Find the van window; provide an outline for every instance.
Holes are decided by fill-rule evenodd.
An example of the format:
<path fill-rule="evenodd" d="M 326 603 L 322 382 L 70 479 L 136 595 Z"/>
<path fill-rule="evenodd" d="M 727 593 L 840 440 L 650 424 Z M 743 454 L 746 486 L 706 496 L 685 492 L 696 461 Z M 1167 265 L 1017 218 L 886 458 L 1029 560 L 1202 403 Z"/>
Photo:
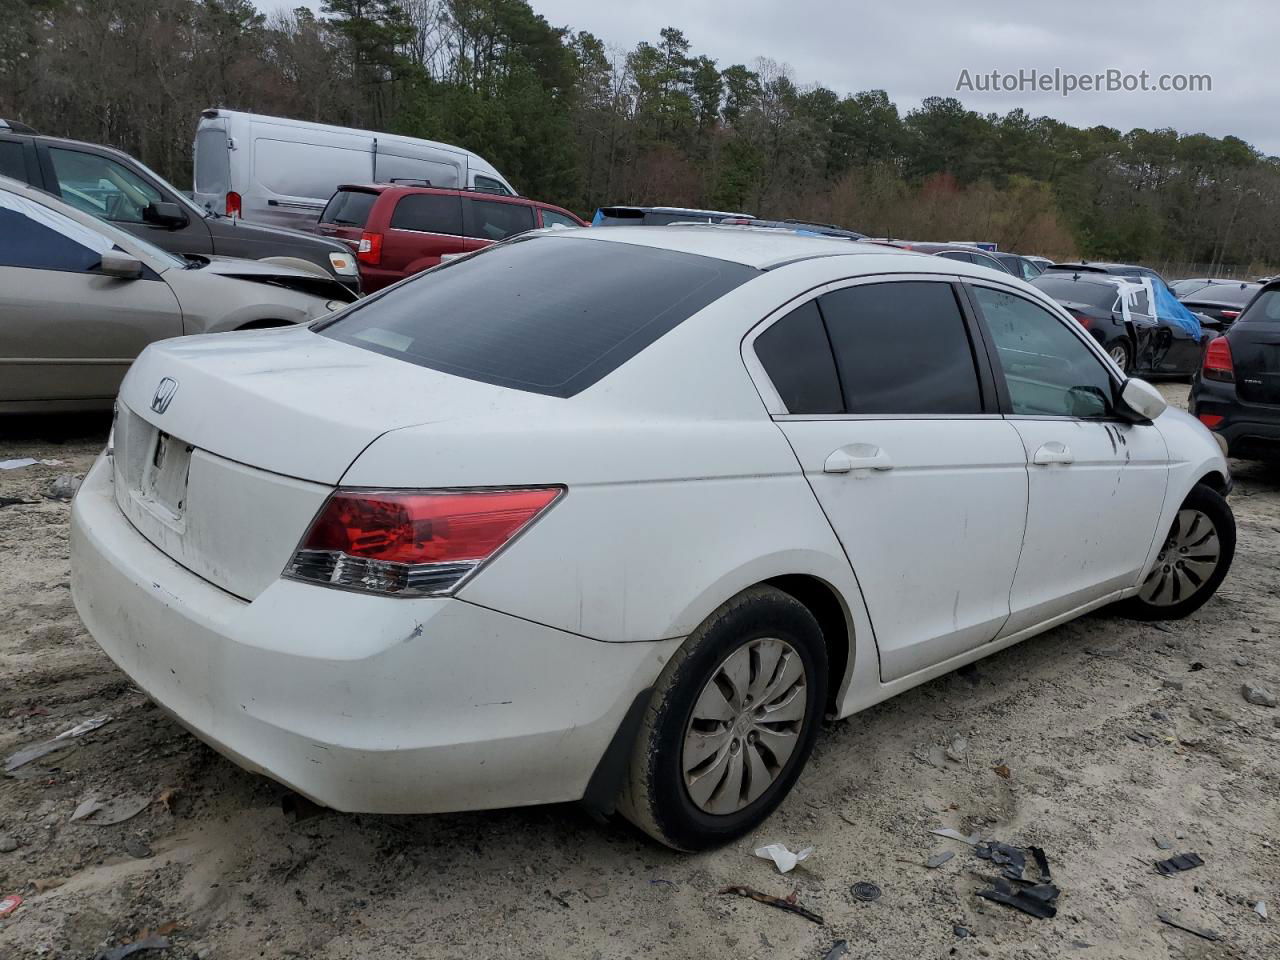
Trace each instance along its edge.
<path fill-rule="evenodd" d="M 452 164 L 425 159 L 406 157 L 385 153 L 380 149 L 377 154 L 375 172 L 376 181 L 385 183 L 400 180 L 423 181 L 417 185 L 427 185 L 440 188 L 455 188 L 460 185 L 459 168 Z"/>
<path fill-rule="evenodd" d="M 323 198 L 331 195 L 338 184 L 346 182 L 369 182 L 373 175 L 372 151 L 290 141 L 259 138 L 254 142 L 254 177 L 255 181 L 278 195 L 308 198 Z"/>
<path fill-rule="evenodd" d="M 203 194 L 221 196 L 230 190 L 230 160 L 226 132 L 220 129 L 205 128 L 197 131 L 194 156 L 195 192 Z"/>
<path fill-rule="evenodd" d="M 402 197 L 398 202 L 390 223 L 391 228 L 462 236 L 463 231 L 462 218 L 462 201 L 460 196 L 443 194 L 412 194 Z"/>
<path fill-rule="evenodd" d="M 606 376 L 703 308 L 760 273 L 753 268 L 719 259 L 628 244 L 594 242 L 566 232 L 521 238 L 445 264 L 350 307 L 313 329 L 333 339 L 410 363 L 468 379 L 556 397 L 571 397 Z"/>
<path fill-rule="evenodd" d="M 364 228 L 378 194 L 366 191 L 343 190 L 335 193 L 320 216 L 319 222 L 351 227 Z"/>
<path fill-rule="evenodd" d="M 477 238 L 492 241 L 498 241 L 525 231 L 535 229 L 533 208 L 527 204 L 473 199 L 470 201 L 472 213 L 472 225 L 467 235 Z"/>

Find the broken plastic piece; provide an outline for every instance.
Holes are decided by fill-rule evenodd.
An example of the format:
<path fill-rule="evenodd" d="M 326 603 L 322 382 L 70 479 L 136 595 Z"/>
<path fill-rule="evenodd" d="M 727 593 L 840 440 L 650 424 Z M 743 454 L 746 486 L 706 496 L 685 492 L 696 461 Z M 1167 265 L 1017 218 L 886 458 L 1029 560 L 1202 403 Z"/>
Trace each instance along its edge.
<path fill-rule="evenodd" d="M 720 889 L 719 894 L 732 894 L 754 900 L 800 916 L 815 923 L 821 925 L 825 922 L 822 917 L 789 900 L 766 894 L 752 888 L 742 885 L 732 885 Z"/>
<path fill-rule="evenodd" d="M 836 940 L 825 955 L 823 960 L 838 960 L 848 954 L 849 950 L 847 940 Z"/>
<path fill-rule="evenodd" d="M 1165 913 L 1158 913 L 1157 917 L 1161 922 L 1210 941 L 1216 941 L 1221 939 L 1221 935 L 1214 931 L 1184 924 Z"/>
<path fill-rule="evenodd" d="M 975 855 L 982 859 L 989 860 L 1002 867 L 1004 876 L 1013 880 L 1022 880 L 1027 856 L 1022 849 L 995 841 L 990 841 L 977 844 L 974 850 Z"/>
<path fill-rule="evenodd" d="M 1257 901 L 1252 906 L 1253 911 L 1259 915 L 1264 920 L 1268 919 L 1268 911 L 1266 901 Z"/>
<path fill-rule="evenodd" d="M 1029 846 L 1027 849 L 1031 854 L 1036 865 L 1040 873 L 1042 881 L 1047 882 L 1052 879 L 1047 857 L 1042 848 L 1035 846 Z"/>
<path fill-rule="evenodd" d="M 930 869 L 936 869 L 947 862 L 954 857 L 953 851 L 945 851 L 931 856 L 925 861 L 925 866 Z"/>
<path fill-rule="evenodd" d="M 1006 905 L 1040 919 L 1048 919 L 1056 916 L 1056 907 L 1054 903 L 1060 892 L 1058 888 L 1050 884 L 1037 884 L 1015 892 L 1009 883 L 1002 878 L 997 878 L 992 889 L 979 891 L 978 896 Z"/>
<path fill-rule="evenodd" d="M 101 716 L 87 720 L 76 726 L 59 734 L 50 740 L 28 746 L 10 755 L 5 761 L 5 773 L 11 772 L 38 758 L 70 745 L 70 740 L 83 734 L 99 728 L 111 720 L 111 716 Z"/>
<path fill-rule="evenodd" d="M 816 849 L 812 846 L 804 848 L 794 853 L 781 843 L 773 843 L 754 850 L 754 856 L 764 859 L 771 859 L 777 867 L 780 873 L 787 874 L 800 862 L 808 858 Z"/>
<path fill-rule="evenodd" d="M 4 917 L 14 912 L 23 902 L 23 898 L 15 894 L 5 896 L 0 899 L 0 918 Z"/>
<path fill-rule="evenodd" d="M 1161 850 L 1168 850 L 1172 848 L 1172 844 L 1166 838 L 1159 836 L 1153 836 L 1152 839 L 1154 844 Z"/>
<path fill-rule="evenodd" d="M 95 956 L 94 960 L 120 960 L 142 951 L 167 949 L 170 945 L 169 940 L 163 936 L 152 935 L 131 943 L 101 951 Z"/>
<path fill-rule="evenodd" d="M 864 881 L 860 881 L 852 885 L 851 890 L 852 895 L 857 899 L 864 902 L 873 902 L 879 899 L 882 893 L 881 889 L 874 883 Z"/>
<path fill-rule="evenodd" d="M 1179 872 L 1188 870 L 1204 865 L 1204 861 L 1196 854 L 1191 852 L 1184 854 L 1176 855 L 1166 860 L 1155 862 L 1155 868 L 1161 874 L 1167 876 Z"/>
<path fill-rule="evenodd" d="M 938 828 L 928 831 L 932 834 L 956 840 L 972 846 L 978 844 L 978 838 L 977 834 L 966 836 L 953 828 Z"/>

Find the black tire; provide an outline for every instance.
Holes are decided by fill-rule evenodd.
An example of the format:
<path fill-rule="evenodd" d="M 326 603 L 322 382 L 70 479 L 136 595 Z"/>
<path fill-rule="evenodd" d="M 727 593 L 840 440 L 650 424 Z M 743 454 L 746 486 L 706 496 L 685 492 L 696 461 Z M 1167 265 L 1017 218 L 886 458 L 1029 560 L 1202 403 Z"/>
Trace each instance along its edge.
<path fill-rule="evenodd" d="M 1132 369 L 1133 356 L 1132 349 L 1127 341 L 1118 339 L 1106 348 L 1108 353 L 1126 375 L 1130 373 Z"/>
<path fill-rule="evenodd" d="M 1236 528 L 1233 514 L 1225 498 L 1207 486 L 1197 485 L 1190 492 L 1179 509 L 1197 511 L 1208 519 L 1216 536 L 1219 549 L 1214 567 L 1189 594 L 1178 596 L 1175 602 L 1152 603 L 1139 595 L 1122 600 L 1116 609 L 1123 615 L 1137 620 L 1152 621 L 1183 618 L 1201 607 L 1214 593 L 1229 571 L 1234 555 L 1236 540 Z M 1175 517 L 1174 528 L 1167 532 L 1161 554 L 1168 550 L 1175 537 L 1179 521 Z M 1161 566 L 1160 557 L 1148 578 L 1159 577 L 1170 565 Z M 1176 565 L 1178 559 L 1176 554 L 1170 557 Z"/>
<path fill-rule="evenodd" d="M 826 703 L 828 660 L 821 627 L 809 609 L 787 593 L 766 585 L 748 589 L 717 609 L 691 635 L 663 669 L 643 719 L 632 754 L 629 776 L 619 799 L 618 810 L 638 828 L 665 845 L 687 852 L 723 845 L 755 828 L 781 803 L 797 779 L 812 750 Z M 697 700 L 728 657 L 742 646 L 770 639 L 781 639 L 793 649 L 803 666 L 806 701 L 795 747 L 764 792 L 737 811 L 721 815 L 706 812 L 694 803 L 686 786 L 682 768 L 685 738 Z"/>

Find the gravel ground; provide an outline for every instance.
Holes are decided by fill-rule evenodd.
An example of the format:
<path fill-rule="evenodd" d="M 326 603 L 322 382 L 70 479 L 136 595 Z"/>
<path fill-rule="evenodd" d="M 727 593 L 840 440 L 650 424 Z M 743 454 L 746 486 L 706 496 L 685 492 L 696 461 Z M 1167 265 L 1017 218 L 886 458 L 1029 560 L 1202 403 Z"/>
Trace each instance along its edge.
<path fill-rule="evenodd" d="M 796 791 L 758 834 L 717 852 L 687 857 L 658 848 L 621 823 L 596 823 L 574 806 L 429 817 L 285 816 L 280 786 L 235 768 L 158 712 L 104 656 L 79 624 L 68 590 L 68 503 L 47 497 L 58 474 L 83 474 L 106 436 L 103 418 L 4 421 L 0 459 L 30 455 L 64 462 L 0 472 L 0 496 L 35 500 L 0 510 L 0 757 L 100 715 L 110 722 L 0 780 L 0 897 L 18 893 L 26 902 L 0 921 L 0 957 L 84 958 L 152 931 L 168 933 L 167 958 L 689 958 L 824 958 L 836 940 L 847 940 L 849 957 L 1277 958 L 1280 948 L 1280 710 L 1246 703 L 1240 689 L 1248 681 L 1280 694 L 1280 602 L 1276 594 L 1280 536 L 1280 468 L 1235 462 L 1239 545 L 1234 568 L 1216 597 L 1187 621 L 1149 625 L 1093 614 L 827 728 Z M 1056 919 L 1038 920 L 975 896 L 994 868 L 961 843 L 928 834 L 941 825 L 1046 850 L 1060 894 Z M 739 883 L 797 900 L 824 918 L 823 925 L 718 890 Z M 750 851 L 768 841 L 817 850 L 785 878 Z M 1152 861 L 1189 850 L 1204 858 L 1204 866 L 1168 878 L 1154 873 Z M 1157 921 L 1159 912 L 1222 936 L 1213 943 Z M 849 890 L 859 880 L 880 885 L 880 899 L 861 903 Z M 109 806 L 88 819 L 70 820 L 90 797 Z M 139 814 L 114 826 L 93 822 L 143 806 Z M 942 850 L 956 855 L 932 871 L 922 862 Z M 958 735 L 968 741 L 957 762 L 944 753 Z M 1165 395 L 1181 403 L 1186 385 L 1168 384 Z M 1268 922 L 1252 908 L 1260 899 L 1271 908 Z"/>

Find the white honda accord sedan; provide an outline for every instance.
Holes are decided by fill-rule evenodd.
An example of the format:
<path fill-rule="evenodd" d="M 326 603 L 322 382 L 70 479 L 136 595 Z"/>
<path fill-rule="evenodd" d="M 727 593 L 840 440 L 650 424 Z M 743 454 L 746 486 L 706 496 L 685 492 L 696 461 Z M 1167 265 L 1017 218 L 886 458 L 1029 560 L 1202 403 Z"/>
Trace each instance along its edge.
<path fill-rule="evenodd" d="M 1012 276 L 885 247 L 739 227 L 682 226 L 532 233 L 402 282 L 305 328 L 169 340 L 147 348 L 120 392 L 112 446 L 94 466 L 73 504 L 73 591 L 83 621 L 112 659 L 163 708 L 228 757 L 340 811 L 419 813 L 579 800 L 623 814 L 659 841 L 680 849 L 709 848 L 753 829 L 784 799 L 809 757 L 822 717 L 842 717 L 1104 604 L 1143 618 L 1179 618 L 1207 601 L 1228 571 L 1236 543 L 1226 460 L 1210 433 L 1140 380 L 1127 380 L 1083 329 L 1051 300 Z"/>

